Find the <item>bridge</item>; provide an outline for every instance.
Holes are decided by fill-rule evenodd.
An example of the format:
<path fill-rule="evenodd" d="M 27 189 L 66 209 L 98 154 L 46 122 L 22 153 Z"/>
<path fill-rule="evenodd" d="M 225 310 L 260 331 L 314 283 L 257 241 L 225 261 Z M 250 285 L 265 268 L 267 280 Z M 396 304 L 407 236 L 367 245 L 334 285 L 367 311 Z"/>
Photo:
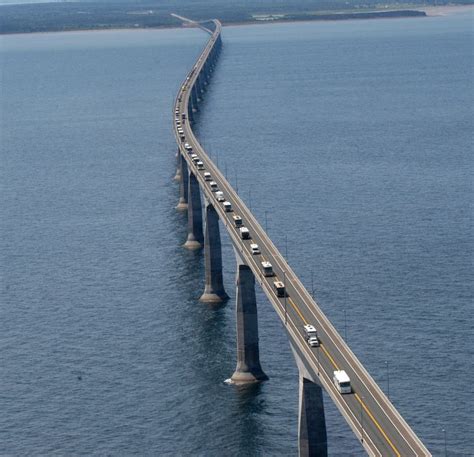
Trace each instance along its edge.
<path fill-rule="evenodd" d="M 228 298 L 223 286 L 219 220 L 227 231 L 232 242 L 237 262 L 236 288 L 237 346 L 237 365 L 231 381 L 237 384 L 259 382 L 267 379 L 259 361 L 257 308 L 255 293 L 255 282 L 262 288 L 284 326 L 299 370 L 299 403 L 298 442 L 300 456 L 327 456 L 327 440 L 322 388 L 326 391 L 368 454 L 372 456 L 430 456 L 430 453 L 372 378 L 324 314 L 242 200 L 204 150 L 192 130 L 199 104 L 210 82 L 222 45 L 220 21 L 213 20 L 205 23 L 195 24 L 209 34 L 210 38 L 182 85 L 175 99 L 173 121 L 175 138 L 178 144 L 176 180 L 180 183 L 180 195 L 177 210 L 187 210 L 188 232 L 185 247 L 191 249 L 204 248 L 205 264 L 205 287 L 200 300 L 204 302 L 221 302 Z M 333 372 L 345 370 L 350 380 L 351 392 L 342 394 Z M 309 345 L 307 325 L 316 327 L 319 344 Z"/>

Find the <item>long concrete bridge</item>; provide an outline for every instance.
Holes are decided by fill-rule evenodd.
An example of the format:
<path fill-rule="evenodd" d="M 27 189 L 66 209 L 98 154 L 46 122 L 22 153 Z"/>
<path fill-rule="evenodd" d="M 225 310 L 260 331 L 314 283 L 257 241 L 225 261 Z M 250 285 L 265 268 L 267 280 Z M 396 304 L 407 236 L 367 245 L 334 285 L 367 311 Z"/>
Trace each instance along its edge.
<path fill-rule="evenodd" d="M 197 25 L 210 34 L 210 38 L 195 64 L 184 80 L 175 101 L 173 121 L 174 131 L 178 145 L 176 178 L 180 185 L 180 195 L 177 210 L 187 210 L 188 222 L 188 235 L 184 246 L 190 249 L 204 248 L 205 260 L 205 287 L 200 300 L 204 302 L 219 302 L 227 299 L 223 283 L 219 220 L 229 235 L 237 258 L 236 301 L 237 331 L 237 365 L 231 381 L 239 384 L 263 381 L 267 378 L 261 367 L 259 357 L 257 309 L 255 294 L 255 282 L 262 288 L 284 326 L 299 370 L 299 400 L 298 443 L 300 456 L 327 456 L 327 440 L 322 388 L 327 392 L 368 454 L 372 456 L 430 456 L 430 453 L 372 378 L 324 314 L 247 207 L 203 149 L 192 130 L 199 104 L 208 86 L 222 46 L 220 21 L 215 20 Z M 351 393 L 341 394 L 334 379 L 334 372 L 344 370 L 350 379 Z M 305 325 L 316 327 L 320 345 L 314 346 L 309 344 Z M 253 244 L 257 244 L 260 252 L 256 250 Z"/>

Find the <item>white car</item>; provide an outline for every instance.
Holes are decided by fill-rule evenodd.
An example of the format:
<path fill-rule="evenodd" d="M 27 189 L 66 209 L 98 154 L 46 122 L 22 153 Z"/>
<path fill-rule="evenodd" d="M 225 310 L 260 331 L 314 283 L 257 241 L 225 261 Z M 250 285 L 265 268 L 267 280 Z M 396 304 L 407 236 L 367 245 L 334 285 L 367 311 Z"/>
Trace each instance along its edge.
<path fill-rule="evenodd" d="M 251 246 L 250 247 L 252 255 L 257 255 L 261 254 L 261 252 L 258 245 L 253 243 L 249 245 Z"/>
<path fill-rule="evenodd" d="M 308 344 L 313 347 L 318 347 L 320 344 L 319 339 L 315 336 L 311 336 L 308 340 Z"/>

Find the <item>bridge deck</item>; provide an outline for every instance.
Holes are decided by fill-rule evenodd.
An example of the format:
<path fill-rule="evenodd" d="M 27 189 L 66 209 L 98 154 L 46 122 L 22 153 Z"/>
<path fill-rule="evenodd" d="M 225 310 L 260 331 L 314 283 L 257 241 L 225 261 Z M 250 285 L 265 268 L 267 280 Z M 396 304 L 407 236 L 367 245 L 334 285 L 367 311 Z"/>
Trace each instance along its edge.
<path fill-rule="evenodd" d="M 187 160 L 188 167 L 197 177 L 203 192 L 214 205 L 235 247 L 239 251 L 242 258 L 249 266 L 284 324 L 292 345 L 308 371 L 314 378 L 319 380 L 338 408 L 369 455 L 406 457 L 411 456 L 430 456 L 429 452 L 391 403 L 334 328 L 244 203 L 203 149 L 196 138 L 187 119 L 184 128 L 186 140 L 204 163 L 204 170 L 198 170 L 183 146 L 175 126 L 175 135 L 183 157 Z M 175 107 L 187 117 L 190 91 L 212 49 L 221 33 L 221 24 L 215 20 L 215 29 L 210 39 L 177 96 Z M 335 369 L 344 369 L 350 377 L 353 391 L 351 394 L 340 395 L 332 381 L 333 373 Z M 222 204 L 216 200 L 215 193 L 211 191 L 209 182 L 204 180 L 204 171 L 210 172 L 213 179 L 233 207 L 233 213 L 225 212 Z M 306 341 L 303 326 L 308 323 L 312 324 L 317 328 L 321 343 L 320 347 L 311 348 Z M 232 220 L 232 215 L 240 215 L 251 236 L 251 240 L 242 240 Z M 273 282 L 277 280 L 285 282 L 288 297 L 277 297 Z M 264 277 L 261 264 L 262 260 L 268 260 L 273 266 L 276 277 Z M 261 250 L 261 255 L 251 255 L 250 243 L 257 243 Z"/>

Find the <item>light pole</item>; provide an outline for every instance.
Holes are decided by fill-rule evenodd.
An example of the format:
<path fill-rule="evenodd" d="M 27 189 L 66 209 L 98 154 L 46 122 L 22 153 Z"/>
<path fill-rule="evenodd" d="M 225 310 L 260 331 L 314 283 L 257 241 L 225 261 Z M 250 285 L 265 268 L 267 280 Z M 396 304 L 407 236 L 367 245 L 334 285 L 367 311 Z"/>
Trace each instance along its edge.
<path fill-rule="evenodd" d="M 390 398 L 390 392 L 389 387 L 390 389 L 389 378 L 389 366 L 388 361 L 385 361 L 387 374 L 387 397 Z"/>
<path fill-rule="evenodd" d="M 447 455 L 447 445 L 446 434 L 446 430 L 444 429 L 442 429 L 444 437 L 444 443 L 445 457 L 447 457 L 448 453 Z"/>
<path fill-rule="evenodd" d="M 344 324 L 345 336 L 346 344 L 347 342 L 347 324 L 346 309 L 344 309 Z"/>
<path fill-rule="evenodd" d="M 318 370 L 318 377 L 320 374 L 320 344 L 318 344 L 317 349 L 317 354 Z"/>

